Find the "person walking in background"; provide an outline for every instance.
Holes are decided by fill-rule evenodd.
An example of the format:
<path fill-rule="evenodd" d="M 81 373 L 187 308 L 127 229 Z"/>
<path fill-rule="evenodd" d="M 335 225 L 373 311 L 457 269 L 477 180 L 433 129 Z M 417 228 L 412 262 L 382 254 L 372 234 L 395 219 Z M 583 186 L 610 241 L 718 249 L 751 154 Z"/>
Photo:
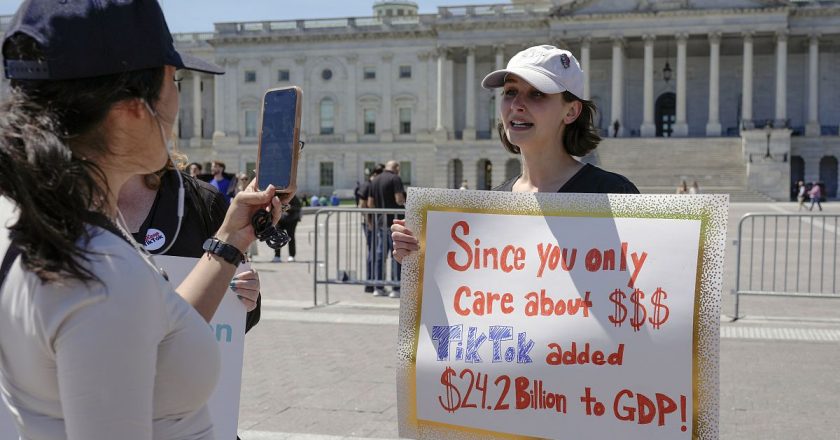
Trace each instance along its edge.
<path fill-rule="evenodd" d="M 215 187 L 225 198 L 229 204 L 236 191 L 236 184 L 234 181 L 234 176 L 225 173 L 226 166 L 224 162 L 216 160 L 211 162 L 211 170 L 212 178 L 209 183 Z"/>
<path fill-rule="evenodd" d="M 317 195 L 313 195 L 310 200 L 310 206 L 315 207 L 321 206 L 319 197 Z"/>
<path fill-rule="evenodd" d="M 800 180 L 797 184 L 798 185 L 797 196 L 797 200 L 800 212 L 804 208 L 804 204 L 807 196 L 807 190 L 806 186 L 804 182 Z"/>
<path fill-rule="evenodd" d="M 689 192 L 686 180 L 682 180 L 681 184 L 677 187 L 676 194 L 688 194 Z"/>
<path fill-rule="evenodd" d="M 688 194 L 694 195 L 699 194 L 700 194 L 700 191 L 698 183 L 696 180 L 694 180 L 691 187 L 688 188 Z"/>
<path fill-rule="evenodd" d="M 288 245 L 288 249 L 289 255 L 287 259 L 288 262 L 294 262 L 296 255 L 296 246 L 295 231 L 298 224 L 302 218 L 302 201 L 295 195 L 290 201 L 290 206 L 288 210 L 281 218 L 278 227 L 286 231 L 290 238 Z M 274 257 L 272 262 L 281 262 L 281 249 L 277 248 L 274 252 Z"/>
<path fill-rule="evenodd" d="M 367 252 L 366 257 L 366 280 L 370 281 L 375 279 L 373 266 L 375 255 L 374 241 L 375 227 L 375 219 L 377 215 L 362 214 L 362 218 L 361 225 L 365 239 Z M 373 208 L 373 206 L 368 206 L 368 201 L 370 193 L 371 182 L 384 171 L 386 165 L 379 163 L 369 173 L 365 181 L 360 184 L 357 196 L 357 208 Z M 366 284 L 364 290 L 367 293 L 374 293 L 375 290 L 373 284 Z"/>
<path fill-rule="evenodd" d="M 405 192 L 403 183 L 399 175 L 400 164 L 396 161 L 393 160 L 386 162 L 384 172 L 372 180 L 367 205 L 372 208 L 387 209 L 396 209 L 403 208 L 405 203 Z M 385 281 L 385 260 L 394 247 L 390 232 L 390 225 L 394 222 L 395 215 L 379 215 L 375 226 L 376 244 L 374 251 L 374 280 Z M 401 278 L 401 265 L 391 254 L 391 280 L 399 282 Z M 393 287 L 389 297 L 394 298 L 400 298 L 400 289 L 398 285 Z M 385 291 L 380 287 L 376 287 L 373 296 L 386 296 Z"/>
<path fill-rule="evenodd" d="M 193 162 L 187 165 L 187 172 L 191 177 L 195 178 L 199 178 L 199 177 L 202 173 L 202 169 L 203 169 L 202 165 L 196 162 Z"/>
<path fill-rule="evenodd" d="M 467 190 L 469 189 L 467 180 L 465 179 L 464 179 L 461 184 L 460 188 L 458 189 L 463 190 Z"/>
<path fill-rule="evenodd" d="M 813 211 L 814 205 L 818 205 L 819 211 L 822 211 L 821 202 L 822 195 L 822 191 L 819 183 L 814 181 L 812 187 L 808 193 L 810 198 L 810 204 L 809 211 Z"/>

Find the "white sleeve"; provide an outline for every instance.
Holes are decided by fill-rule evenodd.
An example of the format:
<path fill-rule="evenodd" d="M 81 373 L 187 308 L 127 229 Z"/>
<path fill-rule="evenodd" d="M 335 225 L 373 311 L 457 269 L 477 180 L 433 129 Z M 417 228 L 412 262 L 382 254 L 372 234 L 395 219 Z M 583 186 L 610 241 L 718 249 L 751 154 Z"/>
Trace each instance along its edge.
<path fill-rule="evenodd" d="M 161 292 L 152 280 L 142 278 L 146 273 L 124 276 L 120 283 L 104 280 L 105 285 L 97 287 L 106 291 L 102 300 L 76 310 L 64 319 L 55 336 L 54 345 L 60 398 L 68 440 L 150 440 L 153 436 L 153 399 L 158 347 L 168 328 Z"/>

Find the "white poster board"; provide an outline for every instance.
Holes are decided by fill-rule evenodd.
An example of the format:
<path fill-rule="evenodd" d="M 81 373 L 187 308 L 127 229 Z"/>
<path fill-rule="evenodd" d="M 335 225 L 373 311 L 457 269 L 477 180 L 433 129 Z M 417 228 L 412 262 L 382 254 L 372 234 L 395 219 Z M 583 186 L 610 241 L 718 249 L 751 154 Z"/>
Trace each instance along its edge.
<path fill-rule="evenodd" d="M 398 385 L 400 436 L 418 438 L 450 438 L 493 437 L 669 439 L 717 438 L 717 372 L 720 292 L 727 196 L 667 196 L 552 194 L 529 194 L 421 189 L 409 193 L 407 211 L 408 226 L 418 233 L 422 250 L 403 267 Z"/>
<path fill-rule="evenodd" d="M 215 390 L 208 402 L 208 406 L 213 423 L 215 439 L 235 439 L 237 434 L 244 346 L 246 311 L 245 307 L 233 292 L 229 288 L 209 325 L 219 345 L 221 360 L 221 365 L 219 381 Z M 155 256 L 155 261 L 165 269 L 173 286 L 177 287 L 197 263 L 198 259 L 192 258 L 164 256 Z M 237 267 L 237 273 L 250 269 L 250 265 L 246 263 Z"/>

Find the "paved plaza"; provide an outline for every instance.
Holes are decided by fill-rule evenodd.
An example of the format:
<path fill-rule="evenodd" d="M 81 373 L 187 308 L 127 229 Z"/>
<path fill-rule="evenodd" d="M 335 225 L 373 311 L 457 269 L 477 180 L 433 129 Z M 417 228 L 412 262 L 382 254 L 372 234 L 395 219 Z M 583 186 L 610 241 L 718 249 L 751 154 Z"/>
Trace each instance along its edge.
<path fill-rule="evenodd" d="M 254 265 L 260 270 L 264 297 L 262 322 L 247 335 L 240 418 L 240 431 L 242 440 L 364 438 L 398 438 L 395 378 L 399 300 L 364 295 L 360 286 L 330 286 L 330 305 L 313 307 L 312 265 L 314 235 L 313 215 L 307 215 L 297 230 L 298 256 L 296 263 L 271 263 L 269 248 L 261 248 Z M 795 203 L 753 203 L 731 205 L 723 293 L 720 365 L 720 439 L 840 439 L 840 430 L 836 418 L 840 402 L 840 300 L 751 297 L 741 300 L 741 320 L 731 321 L 735 301 L 729 292 L 735 287 L 735 240 L 739 218 L 749 212 L 781 213 L 797 211 Z M 826 213 L 840 213 L 840 204 L 826 203 Z"/>

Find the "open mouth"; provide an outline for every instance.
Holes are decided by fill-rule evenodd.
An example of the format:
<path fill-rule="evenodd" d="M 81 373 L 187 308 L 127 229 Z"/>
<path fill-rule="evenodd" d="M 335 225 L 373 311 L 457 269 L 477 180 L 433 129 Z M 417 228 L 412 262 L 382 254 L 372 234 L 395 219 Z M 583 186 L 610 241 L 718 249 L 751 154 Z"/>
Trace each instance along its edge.
<path fill-rule="evenodd" d="M 514 120 L 509 122 L 512 128 L 528 128 L 533 127 L 533 123 L 526 122 L 524 121 Z"/>

